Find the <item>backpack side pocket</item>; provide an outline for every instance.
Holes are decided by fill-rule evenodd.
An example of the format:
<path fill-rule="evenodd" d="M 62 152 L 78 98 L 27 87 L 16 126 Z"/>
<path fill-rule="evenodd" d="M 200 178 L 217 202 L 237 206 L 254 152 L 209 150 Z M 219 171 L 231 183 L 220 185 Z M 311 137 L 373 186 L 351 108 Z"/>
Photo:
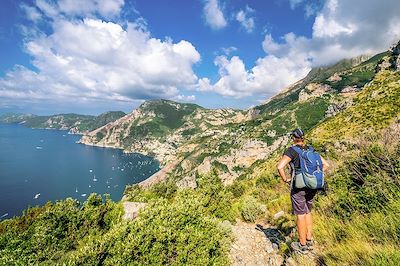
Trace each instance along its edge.
<path fill-rule="evenodd" d="M 306 185 L 304 181 L 304 178 L 302 173 L 299 173 L 295 175 L 295 179 L 294 186 L 295 188 L 299 188 L 300 189 L 306 187 Z"/>

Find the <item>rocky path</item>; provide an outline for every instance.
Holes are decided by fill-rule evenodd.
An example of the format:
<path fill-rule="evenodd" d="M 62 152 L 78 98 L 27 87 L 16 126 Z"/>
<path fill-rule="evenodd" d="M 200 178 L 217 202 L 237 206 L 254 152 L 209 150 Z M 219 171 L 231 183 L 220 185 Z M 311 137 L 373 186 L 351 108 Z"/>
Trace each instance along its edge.
<path fill-rule="evenodd" d="M 230 258 L 233 266 L 255 266 L 282 265 L 284 261 L 283 257 L 278 254 L 278 246 L 276 243 L 279 237 L 277 232 L 270 228 L 265 228 L 259 225 L 243 223 L 239 221 L 236 225 L 232 226 L 232 229 L 235 239 L 230 251 Z"/>

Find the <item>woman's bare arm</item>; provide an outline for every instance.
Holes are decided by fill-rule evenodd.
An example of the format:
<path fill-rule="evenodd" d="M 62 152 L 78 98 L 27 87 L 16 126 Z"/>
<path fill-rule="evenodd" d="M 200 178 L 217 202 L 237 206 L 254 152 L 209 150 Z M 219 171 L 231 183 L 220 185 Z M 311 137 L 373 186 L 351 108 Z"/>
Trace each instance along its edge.
<path fill-rule="evenodd" d="M 284 182 L 289 182 L 290 180 L 290 178 L 287 178 L 285 173 L 284 168 L 290 163 L 291 159 L 291 158 L 286 155 L 283 155 L 277 166 L 278 171 L 281 178 Z"/>
<path fill-rule="evenodd" d="M 321 155 L 321 159 L 323 166 L 323 171 L 326 172 L 327 170 L 330 166 L 330 165 Z"/>

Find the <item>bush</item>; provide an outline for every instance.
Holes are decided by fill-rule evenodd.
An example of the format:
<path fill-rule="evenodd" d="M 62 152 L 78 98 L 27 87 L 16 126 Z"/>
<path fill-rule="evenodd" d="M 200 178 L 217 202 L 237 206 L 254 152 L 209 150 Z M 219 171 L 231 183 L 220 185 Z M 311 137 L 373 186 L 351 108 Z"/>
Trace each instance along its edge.
<path fill-rule="evenodd" d="M 1 222 L 0 225 L 0 265 L 10 264 L 45 264 L 56 264 L 65 254 L 74 250 L 82 240 L 106 233 L 114 224 L 119 223 L 122 212 L 120 206 L 114 203 L 108 198 L 104 200 L 98 195 L 92 194 L 81 207 L 78 201 L 70 198 L 54 203 L 49 202 L 43 207 L 29 209 L 23 216 Z"/>
<path fill-rule="evenodd" d="M 177 186 L 174 182 L 170 181 L 168 182 L 161 182 L 153 185 L 150 190 L 154 193 L 159 197 L 167 198 L 168 199 L 172 198 L 177 190 Z"/>
<path fill-rule="evenodd" d="M 228 191 L 230 191 L 233 195 L 236 199 L 237 198 L 243 195 L 245 191 L 245 186 L 241 183 L 237 181 L 232 184 L 232 185 L 227 187 Z"/>
<path fill-rule="evenodd" d="M 225 220 L 234 221 L 234 219 L 231 207 L 232 194 L 228 192 L 227 188 L 223 186 L 221 181 L 217 174 L 215 169 L 211 174 L 199 176 L 197 181 L 198 185 L 198 189 L 196 191 L 201 197 L 201 202 L 202 206 L 204 206 L 206 214 L 211 215 L 214 217 L 219 218 Z"/>
<path fill-rule="evenodd" d="M 253 197 L 246 197 L 243 201 L 241 206 L 240 207 L 241 214 L 244 220 L 248 222 L 254 222 L 259 216 L 265 212 L 265 206 L 256 201 Z"/>

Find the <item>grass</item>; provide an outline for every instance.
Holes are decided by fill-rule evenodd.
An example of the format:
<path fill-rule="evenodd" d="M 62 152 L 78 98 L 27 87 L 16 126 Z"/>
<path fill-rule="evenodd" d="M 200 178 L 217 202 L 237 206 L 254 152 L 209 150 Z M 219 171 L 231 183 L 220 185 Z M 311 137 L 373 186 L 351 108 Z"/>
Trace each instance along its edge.
<path fill-rule="evenodd" d="M 363 90 L 355 100 L 356 104 L 350 107 L 345 111 L 337 115 L 334 119 L 330 119 L 311 134 L 310 138 L 320 142 L 326 142 L 329 140 L 335 140 L 339 135 L 342 138 L 348 138 L 352 136 L 366 135 L 371 134 L 386 127 L 391 123 L 399 116 L 400 104 L 400 91 L 399 87 L 400 73 L 385 71 L 378 74 L 376 78 L 372 81 L 370 85 L 364 88 Z"/>

